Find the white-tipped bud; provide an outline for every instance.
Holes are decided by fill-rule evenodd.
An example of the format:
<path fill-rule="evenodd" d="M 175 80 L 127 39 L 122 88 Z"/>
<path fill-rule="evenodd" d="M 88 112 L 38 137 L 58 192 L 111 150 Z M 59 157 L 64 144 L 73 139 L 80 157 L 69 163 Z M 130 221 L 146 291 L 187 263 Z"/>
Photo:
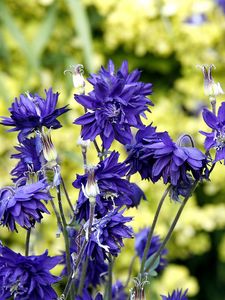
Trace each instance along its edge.
<path fill-rule="evenodd" d="M 90 145 L 91 141 L 89 139 L 85 140 L 84 140 L 80 135 L 77 141 L 77 144 L 81 146 L 82 147 L 88 148 Z"/>
<path fill-rule="evenodd" d="M 43 127 L 42 129 L 42 133 L 41 131 L 40 135 L 42 143 L 43 153 L 44 157 L 47 162 L 48 163 L 57 164 L 57 152 L 51 139 L 51 136 L 50 131 L 49 129 L 46 133 Z"/>
<path fill-rule="evenodd" d="M 88 198 L 90 202 L 95 202 L 96 200 L 97 195 L 101 194 L 100 193 L 100 192 L 96 179 L 95 180 L 94 168 L 92 168 L 88 170 L 88 175 L 87 182 L 85 186 L 85 188 L 82 184 L 82 189 L 84 194 L 86 198 Z"/>
<path fill-rule="evenodd" d="M 71 65 L 69 70 L 65 70 L 64 73 L 68 72 L 72 74 L 73 86 L 74 84 L 75 89 L 80 89 L 82 94 L 84 91 L 85 85 L 85 81 L 83 76 L 84 70 L 83 65 L 79 64 L 77 65 Z"/>
<path fill-rule="evenodd" d="M 215 83 L 212 77 L 212 71 L 213 67 L 215 70 L 215 66 L 213 65 L 208 65 L 210 66 L 204 65 L 199 65 L 196 67 L 198 67 L 202 70 L 204 78 L 204 87 L 205 95 L 211 97 L 215 97 L 221 94 L 224 94 L 224 92 L 219 82 L 217 83 Z"/>

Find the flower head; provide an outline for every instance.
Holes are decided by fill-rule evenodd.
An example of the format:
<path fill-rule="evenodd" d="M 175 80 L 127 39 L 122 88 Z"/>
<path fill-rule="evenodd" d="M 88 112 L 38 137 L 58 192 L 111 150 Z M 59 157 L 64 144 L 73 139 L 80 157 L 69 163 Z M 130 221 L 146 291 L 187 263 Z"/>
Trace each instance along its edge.
<path fill-rule="evenodd" d="M 102 256 L 107 257 L 106 253 L 110 253 L 114 256 L 117 256 L 120 251 L 120 249 L 123 245 L 123 238 L 129 238 L 133 237 L 133 229 L 125 224 L 133 219 L 130 217 L 124 217 L 123 214 L 124 210 L 120 211 L 116 209 L 110 212 L 104 216 L 100 219 L 94 219 L 91 235 L 88 245 L 87 250 L 87 255 L 91 257 Z M 89 222 L 84 225 L 88 228 Z"/>
<path fill-rule="evenodd" d="M 206 136 L 205 142 L 204 145 L 206 150 L 209 150 L 214 148 L 216 151 L 215 162 L 217 161 L 224 160 L 224 164 L 225 162 L 225 102 L 222 102 L 222 103 L 218 110 L 218 114 L 217 116 L 213 113 L 207 109 L 203 109 L 203 118 L 205 122 L 212 130 L 212 132 L 206 133 L 208 132 L 201 131 L 199 132 Z"/>
<path fill-rule="evenodd" d="M 150 230 L 150 228 L 145 228 L 136 234 L 135 239 L 135 249 L 140 259 L 142 259 L 147 240 L 148 235 Z M 147 254 L 147 258 L 148 258 L 157 252 L 161 245 L 160 237 L 157 235 L 153 235 L 150 248 Z M 156 269 L 157 272 L 165 268 L 165 266 L 167 262 L 165 258 L 165 256 L 167 253 L 168 252 L 167 249 L 164 249 L 161 254 L 160 259 L 160 261 L 158 266 Z"/>
<path fill-rule="evenodd" d="M 21 94 L 19 99 L 15 98 L 15 101 L 9 109 L 11 116 L 9 117 L 2 117 L 2 121 L 0 123 L 1 124 L 12 127 L 14 127 L 8 131 L 20 131 L 18 138 L 21 143 L 31 132 L 39 129 L 43 126 L 50 128 L 56 129 L 61 127 L 60 123 L 56 118 L 69 110 L 66 106 L 57 109 L 56 106 L 58 99 L 59 93 L 53 93 L 51 88 L 46 93 L 46 99 L 41 98 L 38 94 L 33 95 L 29 94 L 25 95 Z"/>
<path fill-rule="evenodd" d="M 13 181 L 15 182 L 23 178 L 23 177 L 27 177 L 27 178 L 31 177 L 35 174 L 39 174 L 38 178 L 40 179 L 43 178 L 40 171 L 42 166 L 41 163 L 40 154 L 37 147 L 38 141 L 39 137 L 33 137 L 28 139 L 28 138 L 24 139 L 22 143 L 20 143 L 20 145 L 15 147 L 15 149 L 19 152 L 10 156 L 12 157 L 10 158 L 19 159 L 19 161 L 16 166 L 11 172 L 11 174 L 13 177 Z"/>
<path fill-rule="evenodd" d="M 128 149 L 129 153 L 126 161 L 129 165 L 131 174 L 137 171 L 140 173 L 143 179 L 150 179 L 156 183 L 161 177 L 165 184 L 170 183 L 174 186 L 177 186 L 181 181 L 188 183 L 190 182 L 190 173 L 197 181 L 201 178 L 206 167 L 207 160 L 205 155 L 201 151 L 194 147 L 180 146 L 172 140 L 167 132 L 157 133 L 154 127 L 148 126 L 144 130 L 140 130 L 137 134 L 136 139 L 136 144 L 131 145 Z"/>
<path fill-rule="evenodd" d="M 79 124 L 82 125 L 81 134 L 82 138 L 87 139 L 94 140 L 96 136 L 100 135 L 105 149 L 109 149 L 114 139 L 123 144 L 131 143 L 132 138 L 131 127 L 142 128 L 143 126 L 140 116 L 145 116 L 144 112 L 148 110 L 148 105 L 154 105 L 146 96 L 152 93 L 152 84 L 146 84 L 139 81 L 141 73 L 138 69 L 130 73 L 128 71 L 128 65 L 127 60 L 123 62 L 120 68 L 116 71 L 113 63 L 110 59 L 107 70 L 102 67 L 98 74 L 92 74 L 88 80 L 93 86 L 93 90 L 87 95 L 75 95 L 76 101 L 83 105 L 88 111 L 82 116 L 75 120 L 75 124 Z"/>
<path fill-rule="evenodd" d="M 92 186 L 96 195 L 96 203 L 95 212 L 99 217 L 104 215 L 115 206 L 120 207 L 124 205 L 132 205 L 133 201 L 132 200 L 133 192 L 131 188 L 131 184 L 127 180 L 122 178 L 126 175 L 128 168 L 124 163 L 118 163 L 119 153 L 114 151 L 110 155 L 109 157 L 99 163 L 92 171 L 93 182 Z M 80 221 L 83 218 L 88 221 L 89 213 L 89 201 L 83 190 L 87 187 L 88 179 L 88 175 L 87 173 L 83 175 L 78 175 L 76 180 L 73 183 L 73 187 L 81 189 L 80 191 L 78 200 L 77 205 L 77 217 Z M 82 185 L 84 188 L 82 189 Z"/>
<path fill-rule="evenodd" d="M 50 194 L 46 191 L 47 185 L 42 179 L 41 181 L 34 183 L 21 186 L 15 188 L 13 187 L 7 187 L 0 190 L 0 221 L 3 226 L 7 226 L 12 231 L 16 230 L 16 223 L 22 227 L 27 229 L 33 227 L 36 221 L 40 222 L 42 218 L 42 213 L 49 213 L 47 209 L 41 200 L 49 201 L 51 198 Z"/>
<path fill-rule="evenodd" d="M 112 300 L 124 300 L 128 299 L 128 295 L 126 293 L 124 289 L 124 287 L 121 281 L 117 280 L 115 284 L 113 284 L 112 289 Z"/>
<path fill-rule="evenodd" d="M 173 294 L 168 294 L 168 296 L 165 296 L 161 295 L 162 299 L 163 300 L 188 300 L 187 296 L 186 298 L 187 291 L 186 289 L 183 293 L 182 290 L 175 290 L 171 293 Z"/>
<path fill-rule="evenodd" d="M 0 246 L 0 299 L 8 299 L 12 297 L 13 299 L 18 300 L 22 299 L 25 300 L 52 300 L 57 298 L 57 295 L 51 286 L 53 284 L 59 280 L 59 277 L 54 276 L 50 274 L 49 270 L 59 263 L 61 257 L 49 257 L 47 250 L 44 254 L 37 256 L 26 256 L 26 257 L 16 253 L 10 249 L 1 245 Z"/>

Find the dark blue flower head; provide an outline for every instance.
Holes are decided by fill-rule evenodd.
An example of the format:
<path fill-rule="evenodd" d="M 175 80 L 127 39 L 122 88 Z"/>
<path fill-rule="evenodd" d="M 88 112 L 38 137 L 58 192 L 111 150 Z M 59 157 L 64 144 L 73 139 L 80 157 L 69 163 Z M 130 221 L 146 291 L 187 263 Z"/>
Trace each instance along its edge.
<path fill-rule="evenodd" d="M 127 300 L 128 298 L 128 296 L 124 289 L 124 287 L 121 281 L 117 280 L 115 284 L 113 284 L 112 289 L 112 300 Z"/>
<path fill-rule="evenodd" d="M 140 117 L 145 116 L 144 112 L 148 110 L 148 105 L 154 105 L 146 96 L 152 93 L 152 84 L 146 84 L 139 81 L 141 73 L 138 69 L 130 73 L 128 71 L 128 65 L 127 60 L 123 62 L 120 68 L 116 71 L 113 63 L 110 59 L 107 70 L 102 67 L 98 74 L 92 74 L 88 80 L 93 86 L 93 90 L 87 95 L 75 95 L 75 99 L 87 109 L 90 110 L 76 120 L 74 124 L 78 124 L 82 125 L 81 135 L 84 140 L 89 139 L 93 141 L 96 136 L 100 135 L 105 149 L 109 149 L 114 139 L 123 144 L 131 143 L 132 138 L 131 127 L 144 128 Z"/>
<path fill-rule="evenodd" d="M 61 257 L 49 257 L 47 250 L 44 254 L 37 256 L 23 256 L 14 252 L 8 248 L 0 245 L 0 299 L 11 299 L 11 297 L 16 300 L 31 300 L 52 300 L 57 298 L 57 295 L 53 289 L 51 285 L 58 281 L 60 277 L 53 276 L 49 271 L 59 263 Z"/>
<path fill-rule="evenodd" d="M 143 200 L 146 200 L 146 197 L 144 193 L 140 187 L 136 184 L 134 183 L 130 183 L 130 188 L 132 193 L 131 196 L 132 204 L 128 205 L 127 203 L 127 206 L 128 208 L 133 207 L 138 207 L 138 206 L 143 198 Z"/>
<path fill-rule="evenodd" d="M 26 138 L 20 145 L 15 147 L 15 149 L 19 152 L 10 156 L 12 157 L 10 158 L 19 159 L 19 161 L 16 166 L 11 172 L 11 174 L 13 177 L 13 181 L 15 182 L 25 177 L 29 178 L 33 175 L 38 174 L 39 179 L 43 178 L 42 174 L 40 171 L 42 166 L 40 156 L 40 154 L 37 148 L 39 137 L 34 137 L 30 138 Z"/>
<path fill-rule="evenodd" d="M 51 199 L 50 193 L 46 190 L 47 184 L 42 180 L 35 183 L 25 185 L 17 187 L 7 187 L 0 190 L 0 221 L 1 225 L 6 226 L 12 231 L 16 230 L 16 223 L 22 227 L 27 229 L 33 227 L 35 224 L 35 222 L 40 222 L 42 218 L 42 213 L 49 213 L 42 201 L 43 200 L 47 201 Z"/>
<path fill-rule="evenodd" d="M 130 166 L 130 172 L 131 174 L 137 171 L 140 173 L 143 179 L 150 179 L 156 183 L 161 177 L 165 184 L 170 183 L 175 186 L 181 182 L 190 183 L 189 173 L 197 180 L 203 177 L 207 162 L 206 156 L 201 151 L 194 147 L 181 146 L 173 142 L 167 132 L 157 133 L 154 127 L 149 126 L 142 130 L 139 131 L 136 138 L 137 143 L 128 147 L 129 154 L 126 161 Z M 143 135 L 147 131 L 147 136 Z"/>
<path fill-rule="evenodd" d="M 225 0 L 215 0 L 215 2 L 219 5 L 225 15 Z"/>
<path fill-rule="evenodd" d="M 204 145 L 206 150 L 208 151 L 211 149 L 216 149 L 215 162 L 222 160 L 224 160 L 224 165 L 225 163 L 225 102 L 223 102 L 219 108 L 218 110 L 218 114 L 217 116 L 212 112 L 207 109 L 203 109 L 203 118 L 205 122 L 212 130 L 213 131 L 208 133 L 206 132 L 200 131 L 202 134 L 206 136 L 205 142 Z"/>
<path fill-rule="evenodd" d="M 115 206 L 120 207 L 124 205 L 132 206 L 133 202 L 132 198 L 133 196 L 133 192 L 130 184 L 127 180 L 122 178 L 126 175 L 128 168 L 124 163 L 118 163 L 119 153 L 114 151 L 110 155 L 109 157 L 99 163 L 93 171 L 94 173 L 94 178 L 97 183 L 100 193 L 96 198 L 96 205 L 95 212 L 98 217 L 104 215 Z M 73 187 L 81 189 L 78 200 L 77 205 L 77 219 L 81 220 L 82 218 L 88 221 L 89 213 L 89 199 L 85 196 L 83 191 L 86 186 L 87 182 L 88 174 L 78 175 L 76 180 L 73 183 Z M 84 187 L 83 190 L 80 188 Z"/>
<path fill-rule="evenodd" d="M 187 290 L 185 290 L 183 294 L 182 290 L 175 290 L 171 293 L 173 294 L 168 294 L 168 296 L 165 296 L 161 295 L 162 299 L 163 300 L 188 300 L 187 296 L 186 298 Z"/>
<path fill-rule="evenodd" d="M 125 224 L 133 219 L 129 217 L 122 216 L 124 211 L 125 210 L 119 211 L 119 209 L 115 209 L 104 216 L 100 219 L 94 219 L 91 235 L 86 251 L 88 256 L 93 257 L 100 256 L 107 257 L 107 253 L 111 253 L 113 256 L 117 256 L 120 251 L 120 247 L 124 246 L 123 241 L 124 238 L 133 238 L 133 229 Z M 88 230 L 89 221 L 83 226 Z"/>
<path fill-rule="evenodd" d="M 46 93 L 46 99 L 41 98 L 38 94 L 33 95 L 29 94 L 25 95 L 21 94 L 19 99 L 15 98 L 15 101 L 9 109 L 11 116 L 9 117 L 2 117 L 2 121 L 0 123 L 1 124 L 12 127 L 14 127 L 8 131 L 20 131 L 18 138 L 21 143 L 31 132 L 39 129 L 43 126 L 50 128 L 56 129 L 61 127 L 60 123 L 56 118 L 69 110 L 66 106 L 57 109 L 56 106 L 58 99 L 59 93 L 53 93 L 51 88 Z"/>
<path fill-rule="evenodd" d="M 150 228 L 144 228 L 144 229 L 137 233 L 135 237 L 135 248 L 136 252 L 140 259 L 142 259 L 144 252 L 148 235 L 150 230 Z M 153 235 L 150 248 L 147 254 L 147 259 L 158 251 L 161 245 L 161 241 L 159 236 L 157 235 Z M 165 258 L 165 256 L 167 253 L 168 252 L 167 249 L 164 249 L 161 254 L 160 259 L 160 261 L 158 266 L 156 269 L 157 272 L 160 271 L 166 267 L 167 262 Z"/>

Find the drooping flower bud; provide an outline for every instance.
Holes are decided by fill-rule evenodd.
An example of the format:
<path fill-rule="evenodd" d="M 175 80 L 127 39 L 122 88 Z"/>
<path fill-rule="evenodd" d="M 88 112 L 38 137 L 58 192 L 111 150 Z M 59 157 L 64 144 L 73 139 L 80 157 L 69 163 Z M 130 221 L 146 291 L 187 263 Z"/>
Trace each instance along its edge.
<path fill-rule="evenodd" d="M 219 82 L 217 83 L 215 83 L 212 77 L 212 71 L 213 67 L 215 70 L 215 66 L 211 64 L 212 65 L 206 66 L 208 65 L 198 65 L 197 67 L 201 68 L 204 78 L 204 88 L 206 96 L 213 97 L 215 97 L 221 94 L 224 94 L 224 92 Z"/>
<path fill-rule="evenodd" d="M 53 166 L 57 164 L 57 152 L 51 139 L 50 131 L 49 129 L 46 133 L 43 127 L 42 129 L 42 131 L 40 134 L 42 144 L 42 148 L 44 157 L 47 162 L 48 166 Z"/>
<path fill-rule="evenodd" d="M 100 192 L 97 182 L 95 178 L 94 168 L 93 167 L 88 170 L 88 175 L 87 182 L 85 186 L 85 188 L 82 184 L 82 189 L 84 194 L 86 198 L 88 198 L 90 202 L 95 202 L 96 200 L 97 195 L 101 194 L 100 193 Z"/>
<path fill-rule="evenodd" d="M 84 69 L 82 64 L 78 64 L 76 65 L 71 65 L 69 70 L 65 70 L 64 73 L 68 72 L 72 74 L 73 84 L 75 88 L 76 89 L 80 90 L 80 94 L 82 94 L 84 93 L 85 83 L 84 76 L 83 78 Z"/>

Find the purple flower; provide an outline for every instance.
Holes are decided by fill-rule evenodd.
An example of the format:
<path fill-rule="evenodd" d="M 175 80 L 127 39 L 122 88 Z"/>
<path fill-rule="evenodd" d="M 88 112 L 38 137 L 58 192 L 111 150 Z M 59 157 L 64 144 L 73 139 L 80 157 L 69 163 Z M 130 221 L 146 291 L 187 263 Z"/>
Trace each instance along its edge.
<path fill-rule="evenodd" d="M 198 26 L 204 24 L 207 20 L 207 18 L 205 14 L 203 13 L 196 13 L 185 19 L 185 23 L 190 24 L 188 25 L 193 25 Z"/>
<path fill-rule="evenodd" d="M 138 207 L 138 204 L 139 206 L 141 199 L 146 200 L 146 197 L 144 193 L 140 187 L 136 184 L 134 183 L 130 183 L 130 187 L 132 194 L 131 193 L 132 204 L 126 206 L 129 208 L 132 207 Z"/>
<path fill-rule="evenodd" d="M 188 300 L 187 296 L 186 298 L 187 290 L 185 290 L 183 294 L 182 290 L 174 290 L 171 295 L 169 293 L 168 296 L 165 296 L 161 295 L 162 299 L 163 300 Z"/>
<path fill-rule="evenodd" d="M 10 249 L 1 245 L 0 246 L 0 299 L 11 299 L 11 297 L 16 300 L 31 300 L 48 300 L 57 299 L 57 295 L 53 289 L 51 285 L 58 281 L 59 277 L 51 275 L 49 271 L 59 263 L 60 257 L 49 257 L 47 250 L 44 254 L 37 256 L 23 256 L 14 252 Z"/>
<path fill-rule="evenodd" d="M 190 183 L 190 173 L 196 181 L 203 177 L 203 173 L 206 167 L 207 160 L 205 155 L 201 151 L 194 147 L 190 147 L 180 146 L 172 141 L 167 132 L 157 133 L 154 127 L 148 126 L 144 130 L 140 130 L 137 134 L 136 139 L 136 144 L 128 147 L 129 154 L 126 161 L 130 166 L 130 172 L 131 174 L 137 171 L 140 173 L 143 179 L 150 179 L 156 183 L 161 177 L 165 184 L 170 183 L 174 186 L 178 185 L 181 182 Z"/>
<path fill-rule="evenodd" d="M 145 228 L 135 235 L 135 249 L 140 259 L 142 259 L 144 252 L 148 235 L 150 230 L 150 228 Z M 153 235 L 150 248 L 147 254 L 147 259 L 158 251 L 161 245 L 161 241 L 159 236 L 157 235 Z M 161 254 L 159 264 L 156 270 L 158 272 L 165 268 L 167 262 L 164 256 L 167 254 L 168 250 L 166 249 L 164 249 Z"/>
<path fill-rule="evenodd" d="M 87 246 L 86 252 L 89 257 L 94 257 L 98 256 L 107 258 L 107 253 L 111 253 L 113 256 L 117 256 L 120 251 L 120 247 L 124 246 L 123 241 L 124 238 L 133 238 L 133 232 L 132 228 L 124 224 L 131 221 L 133 219 L 130 217 L 124 217 L 123 214 L 124 210 L 120 211 L 116 209 L 110 212 L 104 216 L 100 219 L 94 219 L 90 240 Z M 89 221 L 84 226 L 88 228 Z"/>
<path fill-rule="evenodd" d="M 219 5 L 225 15 L 225 0 L 215 0 L 215 2 Z"/>
<path fill-rule="evenodd" d="M 25 95 L 21 94 L 19 99 L 15 98 L 15 101 L 9 109 L 11 116 L 9 117 L 2 117 L 2 121 L 0 123 L 1 124 L 12 127 L 14 127 L 8 131 L 20 131 L 18 138 L 21 143 L 31 132 L 39 129 L 40 130 L 42 126 L 55 129 L 62 127 L 60 123 L 56 118 L 69 110 L 66 106 L 56 109 L 56 105 L 58 100 L 59 93 L 53 93 L 51 88 L 46 93 L 46 99 L 41 98 L 38 94 L 34 95 L 30 94 Z"/>
<path fill-rule="evenodd" d="M 128 167 L 123 163 L 118 162 L 119 157 L 119 153 L 115 151 L 111 153 L 109 157 L 99 163 L 94 170 L 93 177 L 97 182 L 100 193 L 96 198 L 96 205 L 95 212 L 98 217 L 104 215 L 115 206 L 120 207 L 124 205 L 132 206 L 133 202 L 132 198 L 133 198 L 132 184 L 130 184 L 127 180 L 122 178 L 127 173 Z M 79 220 L 83 219 L 88 220 L 89 216 L 89 200 L 84 194 L 83 190 L 81 189 L 78 200 L 77 205 L 77 219 Z M 78 175 L 76 180 L 73 183 L 73 187 L 78 188 L 85 187 L 87 183 L 88 173 L 83 175 Z"/>
<path fill-rule="evenodd" d="M 140 116 L 145 116 L 144 112 L 148 110 L 148 105 L 154 105 L 146 96 L 152 93 L 152 84 L 148 83 L 138 82 L 141 74 L 140 70 L 135 70 L 129 74 L 128 69 L 128 65 L 127 60 L 123 62 L 120 68 L 116 71 L 113 63 L 110 59 L 107 70 L 102 67 L 98 74 L 92 74 L 88 80 L 93 86 L 93 90 L 87 95 L 75 95 L 75 99 L 87 109 L 90 110 L 82 116 L 75 120 L 75 124 L 79 124 L 82 125 L 81 135 L 84 140 L 89 139 L 93 141 L 99 134 L 103 142 L 103 147 L 109 149 L 114 139 L 123 144 L 131 143 L 132 138 L 131 127 L 143 128 L 143 125 Z"/>
<path fill-rule="evenodd" d="M 223 102 L 219 108 L 218 110 L 218 114 L 217 116 L 213 113 L 207 109 L 203 109 L 203 118 L 205 122 L 212 130 L 213 131 L 209 133 L 201 131 L 200 131 L 202 134 L 206 136 L 206 138 L 204 144 L 206 150 L 208 151 L 211 149 L 216 149 L 215 162 L 222 160 L 224 160 L 224 165 L 225 163 L 225 102 Z"/>
<path fill-rule="evenodd" d="M 19 152 L 10 156 L 12 157 L 10 158 L 19 159 L 19 161 L 16 166 L 11 172 L 11 175 L 14 176 L 13 181 L 15 182 L 24 177 L 29 177 L 29 175 L 31 175 L 35 173 L 41 175 L 40 171 L 41 167 L 40 154 L 37 146 L 38 144 L 39 137 L 35 137 L 30 138 L 26 138 L 20 145 L 15 147 L 15 149 Z M 39 176 L 39 180 L 40 179 L 44 176 Z"/>
<path fill-rule="evenodd" d="M 11 231 L 17 230 L 16 227 L 16 222 L 22 227 L 27 229 L 33 227 L 36 221 L 40 222 L 42 218 L 42 213 L 49 213 L 47 209 L 41 200 L 49 201 L 51 198 L 50 194 L 46 191 L 47 185 L 43 180 L 38 182 L 17 187 L 7 187 L 0 190 L 0 221 L 3 226 L 7 226 Z"/>
<path fill-rule="evenodd" d="M 126 300 L 128 299 L 128 295 L 127 294 L 124 290 L 124 287 L 122 283 L 118 280 L 112 287 L 112 300 Z"/>

